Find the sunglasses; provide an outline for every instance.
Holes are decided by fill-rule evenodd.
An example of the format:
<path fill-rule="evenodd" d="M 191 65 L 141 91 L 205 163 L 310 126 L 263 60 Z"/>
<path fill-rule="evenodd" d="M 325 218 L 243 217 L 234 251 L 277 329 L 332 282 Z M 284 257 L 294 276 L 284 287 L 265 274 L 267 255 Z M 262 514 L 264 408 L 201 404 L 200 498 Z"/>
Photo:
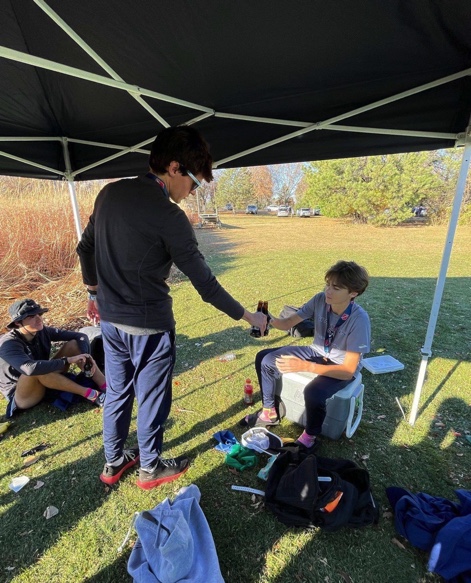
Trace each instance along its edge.
<path fill-rule="evenodd" d="M 179 169 L 182 174 L 182 175 L 186 175 L 190 177 L 190 178 L 193 182 L 192 186 L 190 190 L 193 191 L 202 186 L 202 184 L 186 167 L 181 164 Z"/>

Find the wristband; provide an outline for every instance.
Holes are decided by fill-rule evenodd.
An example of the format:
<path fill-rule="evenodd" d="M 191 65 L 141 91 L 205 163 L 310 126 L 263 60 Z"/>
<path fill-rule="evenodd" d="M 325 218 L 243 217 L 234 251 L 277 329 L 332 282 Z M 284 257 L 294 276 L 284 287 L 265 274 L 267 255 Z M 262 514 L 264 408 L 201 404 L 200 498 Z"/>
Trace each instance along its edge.
<path fill-rule="evenodd" d="M 69 361 L 68 363 L 67 357 L 61 357 L 62 362 L 63 360 L 64 366 L 68 366 L 69 365 Z"/>
<path fill-rule="evenodd" d="M 87 289 L 88 295 L 88 299 L 91 300 L 96 301 L 97 297 L 97 292 L 96 290 L 92 290 L 88 288 Z"/>

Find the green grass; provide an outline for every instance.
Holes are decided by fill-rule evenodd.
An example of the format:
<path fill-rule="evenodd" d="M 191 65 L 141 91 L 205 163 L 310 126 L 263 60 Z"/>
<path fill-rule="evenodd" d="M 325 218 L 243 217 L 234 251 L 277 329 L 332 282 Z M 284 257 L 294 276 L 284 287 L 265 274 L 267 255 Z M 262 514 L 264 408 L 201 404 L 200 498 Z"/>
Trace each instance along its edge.
<path fill-rule="evenodd" d="M 202 490 L 201 504 L 213 533 L 223 575 L 227 583 L 353 582 L 405 583 L 439 581 L 426 571 L 427 556 L 403 540 L 405 550 L 395 545 L 394 522 L 386 515 L 376 527 L 332 533 L 288 529 L 245 494 L 231 491 L 232 484 L 264 488 L 256 475 L 259 468 L 235 476 L 224 463 L 224 456 L 214 450 L 213 432 L 230 428 L 239 438 L 243 429 L 236 424 L 246 411 L 242 403 L 244 378 L 255 378 L 253 360 L 260 348 L 288 344 L 292 339 L 273 329 L 265 340 L 251 339 L 245 322 L 235 322 L 202 302 L 188 281 L 180 281 L 172 287 L 177 325 L 178 360 L 174 380 L 174 398 L 165 438 L 165 455 L 189 454 L 194 462 L 189 472 L 177 482 L 149 492 L 138 490 L 132 473 L 110 491 L 97 480 L 103 464 L 101 414 L 83 403 L 64 413 L 45 403 L 19 416 L 0 444 L 1 559 L 0 581 L 31 582 L 128 582 L 126 564 L 135 534 L 122 554 L 117 553 L 134 512 L 152 508 L 191 481 Z M 369 268 L 372 284 L 359 301 L 368 311 L 372 320 L 373 354 L 390 353 L 406 365 L 403 371 L 381 376 L 364 372 L 365 409 L 361 425 L 351 440 L 324 441 L 322 455 L 354 459 L 367 466 L 382 513 L 388 510 L 385 487 L 396 485 L 453 499 L 455 488 L 471 489 L 471 446 L 463 436 L 471 427 L 470 414 L 471 278 L 471 233 L 464 226 L 457 233 L 417 423 L 413 429 L 404 419 L 395 398 L 409 415 L 445 235 L 446 227 L 410 226 L 391 229 L 377 229 L 319 217 L 308 219 L 224 215 L 224 229 L 197 231 L 201 248 L 221 283 L 244 305 L 253 310 L 259 299 L 268 300 L 271 312 L 279 314 L 284 304 L 301 304 L 322 287 L 324 271 L 338 259 L 353 259 Z M 37 463 L 24 470 L 20 452 L 45 440 L 51 444 Z M 16 495 L 7 488 L 12 477 L 27 474 L 32 481 Z M 275 431 L 281 436 L 296 437 L 301 429 L 285 420 Z M 49 504 L 58 507 L 59 514 L 47 521 L 42 514 Z M 216 358 L 229 350 L 237 354 L 235 361 L 221 362 Z M 41 489 L 32 488 L 38 479 L 45 483 Z M 256 403 L 250 411 L 260 405 L 259 393 L 256 389 Z M 135 438 L 135 417 L 129 442 Z M 296 341 L 308 345 L 309 338 Z"/>

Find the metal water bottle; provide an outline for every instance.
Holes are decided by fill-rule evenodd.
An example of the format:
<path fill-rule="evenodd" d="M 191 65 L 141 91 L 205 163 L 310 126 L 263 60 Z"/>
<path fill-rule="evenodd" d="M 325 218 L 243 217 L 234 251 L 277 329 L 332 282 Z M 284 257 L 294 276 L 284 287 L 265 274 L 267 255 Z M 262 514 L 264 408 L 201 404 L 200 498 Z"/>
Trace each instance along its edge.
<path fill-rule="evenodd" d="M 246 379 L 244 387 L 244 403 L 247 405 L 252 405 L 254 401 L 253 400 L 253 387 L 250 379 Z"/>

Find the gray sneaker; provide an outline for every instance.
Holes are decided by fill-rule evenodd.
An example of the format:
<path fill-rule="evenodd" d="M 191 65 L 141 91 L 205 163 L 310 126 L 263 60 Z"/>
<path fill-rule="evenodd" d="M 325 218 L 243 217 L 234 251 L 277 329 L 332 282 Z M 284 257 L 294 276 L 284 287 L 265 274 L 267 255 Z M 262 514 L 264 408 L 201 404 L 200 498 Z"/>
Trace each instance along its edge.
<path fill-rule="evenodd" d="M 139 471 L 139 477 L 137 481 L 137 486 L 145 490 L 149 490 L 168 482 L 175 480 L 189 469 L 190 462 L 188 458 L 184 456 L 178 456 L 180 457 L 167 459 L 159 458 L 158 463 L 152 471 L 148 471 L 142 468 Z"/>

